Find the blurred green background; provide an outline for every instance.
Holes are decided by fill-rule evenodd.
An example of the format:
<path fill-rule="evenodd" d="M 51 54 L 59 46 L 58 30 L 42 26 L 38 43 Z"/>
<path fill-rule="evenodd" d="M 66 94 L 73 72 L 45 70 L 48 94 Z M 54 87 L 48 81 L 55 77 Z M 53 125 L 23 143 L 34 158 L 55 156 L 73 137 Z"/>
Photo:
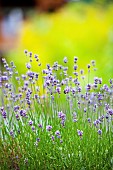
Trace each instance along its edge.
<path fill-rule="evenodd" d="M 17 66 L 17 68 L 21 73 L 25 71 L 25 66 L 26 58 L 24 54 L 24 49 L 31 51 L 35 54 L 39 54 L 39 56 L 43 69 L 47 63 L 52 64 L 55 60 L 62 64 L 64 56 L 67 56 L 69 63 L 68 62 L 69 70 L 70 75 L 73 71 L 73 60 L 74 56 L 78 56 L 79 60 L 78 64 L 80 69 L 81 68 L 85 69 L 85 73 L 87 73 L 87 64 L 89 64 L 91 60 L 96 60 L 96 67 L 98 68 L 97 72 L 97 76 L 102 77 L 105 83 L 111 78 L 113 78 L 113 3 L 107 3 L 103 0 L 104 1 L 95 1 L 95 3 L 75 2 L 68 3 L 61 8 L 56 11 L 52 13 L 45 13 L 31 10 L 28 14 L 28 19 L 25 20 L 19 35 L 18 43 L 18 47 L 6 53 L 6 56 L 9 61 L 13 60 Z M 37 69 L 37 64 L 34 64 L 35 69 Z"/>

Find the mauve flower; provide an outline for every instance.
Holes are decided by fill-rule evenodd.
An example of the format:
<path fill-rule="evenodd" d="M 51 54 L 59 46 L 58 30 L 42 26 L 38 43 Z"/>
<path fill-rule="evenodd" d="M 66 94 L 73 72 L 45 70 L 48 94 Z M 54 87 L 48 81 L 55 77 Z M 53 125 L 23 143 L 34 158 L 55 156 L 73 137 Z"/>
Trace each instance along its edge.
<path fill-rule="evenodd" d="M 91 119 L 89 118 L 87 119 L 89 123 L 91 123 Z"/>
<path fill-rule="evenodd" d="M 1 113 L 3 110 L 4 112 L 4 107 L 3 106 L 1 107 L 0 108 Z"/>
<path fill-rule="evenodd" d="M 21 76 L 23 80 L 25 80 L 27 76 L 23 74 Z"/>
<path fill-rule="evenodd" d="M 56 87 L 56 92 L 60 94 L 61 92 L 61 87 Z"/>
<path fill-rule="evenodd" d="M 90 68 L 90 64 L 87 65 L 88 69 Z"/>
<path fill-rule="evenodd" d="M 55 133 L 56 136 L 59 136 L 60 135 L 60 131 L 58 129 Z"/>
<path fill-rule="evenodd" d="M 72 73 L 76 76 L 78 76 L 78 72 L 74 72 Z"/>
<path fill-rule="evenodd" d="M 79 120 L 75 118 L 74 117 L 73 122 L 77 122 Z"/>
<path fill-rule="evenodd" d="M 30 69 L 31 68 L 31 64 L 29 63 L 27 63 L 26 66 L 26 68 Z"/>
<path fill-rule="evenodd" d="M 5 111 L 3 110 L 2 112 L 2 116 L 5 120 L 7 116 L 7 115 Z"/>
<path fill-rule="evenodd" d="M 99 84 L 102 84 L 102 78 L 99 78 Z"/>
<path fill-rule="evenodd" d="M 26 55 L 28 52 L 28 50 L 25 49 L 24 52 Z"/>
<path fill-rule="evenodd" d="M 40 124 L 37 125 L 39 126 L 37 127 L 42 128 L 42 125 Z"/>
<path fill-rule="evenodd" d="M 39 142 L 40 142 L 40 138 L 36 138 L 36 141 Z"/>
<path fill-rule="evenodd" d="M 64 57 L 63 61 L 65 62 L 63 63 L 67 63 L 68 62 L 67 57 Z"/>
<path fill-rule="evenodd" d="M 78 59 L 78 57 L 74 56 L 74 63 L 76 63 Z"/>
<path fill-rule="evenodd" d="M 68 94 L 70 91 L 70 87 L 67 86 L 64 90 L 64 94 Z"/>
<path fill-rule="evenodd" d="M 13 130 L 12 131 L 11 129 L 10 134 L 13 138 L 14 132 L 13 134 Z"/>
<path fill-rule="evenodd" d="M 3 64 L 6 64 L 6 60 L 7 59 L 3 58 L 2 59 Z"/>
<path fill-rule="evenodd" d="M 51 131 L 52 127 L 53 126 L 47 125 L 46 128 L 47 131 Z"/>
<path fill-rule="evenodd" d="M 93 66 L 95 66 L 95 60 L 91 60 L 92 67 Z"/>
<path fill-rule="evenodd" d="M 98 127 L 97 126 L 97 125 L 96 121 L 93 122 L 94 126 Z"/>
<path fill-rule="evenodd" d="M 75 94 L 76 90 L 74 86 L 71 90 L 72 94 Z"/>
<path fill-rule="evenodd" d="M 7 83 L 5 83 L 5 88 L 8 88 L 9 86 L 9 84 Z"/>
<path fill-rule="evenodd" d="M 31 119 L 29 122 L 28 122 L 31 127 L 33 123 L 33 122 Z"/>
<path fill-rule="evenodd" d="M 109 81 L 111 85 L 113 82 L 113 80 L 111 79 Z"/>
<path fill-rule="evenodd" d="M 8 76 L 1 76 L 1 81 L 8 81 Z"/>
<path fill-rule="evenodd" d="M 77 90 L 79 92 L 81 92 L 82 88 L 80 87 L 78 87 Z"/>
<path fill-rule="evenodd" d="M 74 70 L 77 70 L 78 66 L 76 65 L 74 65 Z"/>
<path fill-rule="evenodd" d="M 113 109 L 108 109 L 108 115 L 109 113 L 112 117 L 113 113 Z"/>
<path fill-rule="evenodd" d="M 83 131 L 77 129 L 77 132 L 80 137 L 84 136 L 83 135 Z"/>
<path fill-rule="evenodd" d="M 38 57 L 37 53 L 36 55 L 35 53 L 34 58 L 36 58 L 37 60 Z"/>
<path fill-rule="evenodd" d="M 26 110 L 21 109 L 20 111 L 20 115 L 24 117 L 26 116 Z"/>
<path fill-rule="evenodd" d="M 32 131 L 35 131 L 35 127 L 33 125 L 32 127 Z"/>
<path fill-rule="evenodd" d="M 80 70 L 80 71 L 81 76 L 84 72 L 84 70 Z"/>
<path fill-rule="evenodd" d="M 66 115 L 61 111 L 59 112 L 58 113 L 58 117 L 63 120 L 67 119 L 66 118 Z"/>
<path fill-rule="evenodd" d="M 87 109 L 88 108 L 84 108 L 84 112 L 86 113 Z"/>
<path fill-rule="evenodd" d="M 55 138 L 52 134 L 51 138 L 53 142 L 55 139 Z"/>
<path fill-rule="evenodd" d="M 21 119 L 20 118 L 18 114 L 15 115 L 17 120 Z"/>
<path fill-rule="evenodd" d="M 29 52 L 29 56 L 32 57 L 32 52 Z"/>
<path fill-rule="evenodd" d="M 14 107 L 14 112 L 17 112 L 19 110 L 19 106 L 17 105 L 15 106 Z"/>
<path fill-rule="evenodd" d="M 97 124 L 101 123 L 100 122 L 97 118 L 96 123 Z"/>
<path fill-rule="evenodd" d="M 91 84 L 87 84 L 86 89 L 88 91 L 92 90 L 91 89 Z"/>
<path fill-rule="evenodd" d="M 98 132 L 99 135 L 102 135 L 102 130 L 99 129 Z"/>

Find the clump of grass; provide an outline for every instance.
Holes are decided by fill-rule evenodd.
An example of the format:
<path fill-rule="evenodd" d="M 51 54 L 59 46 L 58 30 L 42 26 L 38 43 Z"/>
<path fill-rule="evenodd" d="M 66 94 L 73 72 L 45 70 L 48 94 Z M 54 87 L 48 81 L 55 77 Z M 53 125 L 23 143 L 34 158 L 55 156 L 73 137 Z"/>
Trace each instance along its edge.
<path fill-rule="evenodd" d="M 0 79 L 1 100 L 0 115 L 0 124 L 1 128 L 0 133 L 0 164 L 2 169 L 45 169 L 77 169 L 88 170 L 113 169 L 113 91 L 113 79 L 110 79 L 108 84 L 102 84 L 102 78 L 95 77 L 91 84 L 90 80 L 91 70 L 95 70 L 95 61 L 92 60 L 87 66 L 88 75 L 85 79 L 84 70 L 79 70 L 78 63 L 78 58 L 74 57 L 73 63 L 74 63 L 72 76 L 68 75 L 68 60 L 65 56 L 62 65 L 55 61 L 53 65 L 47 64 L 46 69 L 41 70 L 41 64 L 38 55 L 34 55 L 26 50 L 24 51 L 28 59 L 26 66 L 27 69 L 26 74 L 19 75 L 13 62 L 7 63 L 5 59 L 2 59 L 6 71 L 1 72 Z M 39 73 L 33 71 L 33 63 L 35 59 L 37 62 Z M 17 85 L 14 84 L 15 80 L 17 81 Z"/>

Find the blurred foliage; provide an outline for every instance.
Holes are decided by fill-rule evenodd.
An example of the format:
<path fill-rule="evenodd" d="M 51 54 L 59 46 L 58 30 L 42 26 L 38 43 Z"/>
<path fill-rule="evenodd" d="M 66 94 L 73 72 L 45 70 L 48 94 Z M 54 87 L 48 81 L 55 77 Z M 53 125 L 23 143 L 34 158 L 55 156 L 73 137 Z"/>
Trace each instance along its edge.
<path fill-rule="evenodd" d="M 92 60 L 96 60 L 98 70 L 97 75 L 101 77 L 102 76 L 105 82 L 110 78 L 113 77 L 113 16 L 113 5 L 102 6 L 93 4 L 87 4 L 78 2 L 80 3 L 71 3 L 66 6 L 55 13 L 50 14 L 46 14 L 32 13 L 28 20 L 24 22 L 23 28 L 20 34 L 18 49 L 7 54 L 9 60 L 13 60 L 18 67 L 18 70 L 21 72 L 25 71 L 24 66 L 25 66 L 26 58 L 23 53 L 24 49 L 28 49 L 28 50 L 38 54 L 40 59 L 42 63 L 42 67 L 45 67 L 45 63 L 52 63 L 57 60 L 58 62 L 63 63 L 64 56 L 68 56 L 70 73 L 71 74 L 73 67 L 73 57 L 78 55 L 79 61 L 79 67 L 87 69 L 87 64 Z"/>

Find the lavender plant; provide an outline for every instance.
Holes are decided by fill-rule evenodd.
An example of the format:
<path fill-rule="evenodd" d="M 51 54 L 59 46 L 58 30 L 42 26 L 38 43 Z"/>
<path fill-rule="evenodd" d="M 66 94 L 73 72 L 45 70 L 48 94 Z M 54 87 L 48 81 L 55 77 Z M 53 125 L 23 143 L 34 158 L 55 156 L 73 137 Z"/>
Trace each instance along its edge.
<path fill-rule="evenodd" d="M 74 56 L 74 63 L 72 76 L 68 75 L 68 60 L 65 56 L 63 60 L 64 64 L 62 65 L 55 61 L 53 65 L 47 64 L 45 69 L 41 69 L 41 64 L 38 55 L 32 53 L 25 50 L 25 53 L 28 61 L 25 66 L 27 70 L 25 74 L 19 75 L 13 62 L 8 63 L 3 57 L 2 62 L 6 71 L 0 72 L 0 93 L 1 97 L 0 108 L 0 165 L 2 169 L 16 169 L 21 170 L 28 169 L 32 170 L 37 169 L 41 170 L 50 169 L 59 169 L 88 170 L 113 169 L 113 79 L 109 80 L 108 84 L 102 84 L 102 78 L 94 77 L 94 81 L 90 82 L 91 69 L 95 70 L 95 60 L 91 61 L 91 63 L 87 65 L 88 79 L 85 79 L 84 70 L 79 70 L 78 63 L 78 58 Z M 39 72 L 33 71 L 33 61 L 37 62 Z M 15 86 L 15 81 L 17 82 Z"/>

